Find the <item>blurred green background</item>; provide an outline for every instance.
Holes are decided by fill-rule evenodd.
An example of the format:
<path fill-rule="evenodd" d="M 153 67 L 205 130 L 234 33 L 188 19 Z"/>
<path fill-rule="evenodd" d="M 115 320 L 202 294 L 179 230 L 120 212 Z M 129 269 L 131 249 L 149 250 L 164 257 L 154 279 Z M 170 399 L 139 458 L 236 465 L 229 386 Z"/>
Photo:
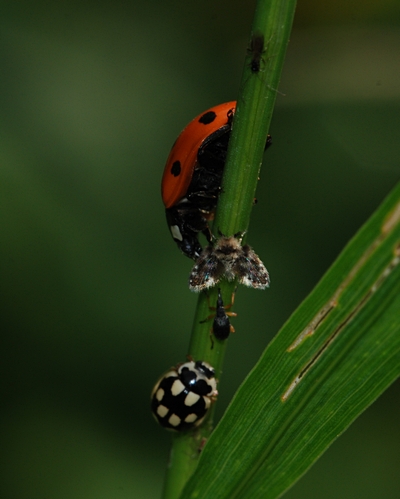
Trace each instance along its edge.
<path fill-rule="evenodd" d="M 212 105 L 236 98 L 255 2 L 230 0 L 130 2 L 73 1 L 2 2 L 0 103 L 1 309 L 1 361 L 0 496 L 5 499 L 142 499 L 159 498 L 171 436 L 156 425 L 149 412 L 149 393 L 159 374 L 185 357 L 196 299 L 186 288 L 191 261 L 180 255 L 168 232 L 160 196 L 160 179 L 171 145 L 183 127 L 196 115 Z M 219 418 L 235 390 L 272 337 L 315 284 L 346 243 L 399 179 L 400 53 L 400 5 L 398 0 L 336 1 L 305 0 L 299 4 L 281 84 L 271 128 L 273 146 L 266 155 L 248 239 L 266 263 L 273 283 L 265 293 L 241 288 L 237 294 L 235 326 L 237 333 L 230 338 L 217 413 Z M 331 448 L 285 497 L 295 499 L 399 498 L 400 427 L 398 423 L 400 384 L 393 385 Z"/>

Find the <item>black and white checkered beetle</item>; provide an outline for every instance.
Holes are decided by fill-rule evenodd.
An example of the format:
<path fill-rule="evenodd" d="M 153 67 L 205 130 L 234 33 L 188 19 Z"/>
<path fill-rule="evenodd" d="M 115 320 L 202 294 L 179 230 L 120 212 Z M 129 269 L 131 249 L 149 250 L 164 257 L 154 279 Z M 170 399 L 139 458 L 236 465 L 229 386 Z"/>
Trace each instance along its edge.
<path fill-rule="evenodd" d="M 218 394 L 217 389 L 217 382 L 213 367 L 206 362 L 190 360 L 171 369 L 157 382 L 152 392 L 151 399 L 151 409 L 156 419 L 161 425 L 167 429 L 177 431 L 188 430 L 201 424 L 209 409 L 213 401 L 215 401 Z"/>

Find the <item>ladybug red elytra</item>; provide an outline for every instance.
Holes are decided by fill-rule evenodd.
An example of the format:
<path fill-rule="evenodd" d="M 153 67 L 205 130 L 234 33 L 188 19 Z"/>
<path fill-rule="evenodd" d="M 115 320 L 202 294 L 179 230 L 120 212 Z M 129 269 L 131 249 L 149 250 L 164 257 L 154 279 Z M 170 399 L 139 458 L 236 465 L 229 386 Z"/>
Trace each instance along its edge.
<path fill-rule="evenodd" d="M 166 163 L 162 180 L 162 197 L 166 210 L 167 222 L 173 238 L 183 253 L 190 258 L 195 259 L 200 255 L 202 248 L 198 240 L 198 235 L 201 231 L 210 243 L 212 238 L 208 223 L 213 218 L 221 188 L 222 177 L 233 118 L 236 105 L 235 101 L 225 103 L 215 106 L 202 113 L 189 123 L 179 136 L 173 146 Z"/>
<path fill-rule="evenodd" d="M 173 238 L 182 252 L 190 258 L 196 260 L 203 250 L 198 238 L 200 231 L 204 234 L 208 242 L 212 243 L 212 235 L 208 224 L 214 217 L 220 191 L 232 124 L 236 106 L 236 101 L 231 101 L 213 107 L 202 113 L 189 123 L 176 140 L 167 160 L 162 179 L 162 197 L 166 210 L 167 223 Z M 265 149 L 271 145 L 271 138 L 268 134 Z"/>

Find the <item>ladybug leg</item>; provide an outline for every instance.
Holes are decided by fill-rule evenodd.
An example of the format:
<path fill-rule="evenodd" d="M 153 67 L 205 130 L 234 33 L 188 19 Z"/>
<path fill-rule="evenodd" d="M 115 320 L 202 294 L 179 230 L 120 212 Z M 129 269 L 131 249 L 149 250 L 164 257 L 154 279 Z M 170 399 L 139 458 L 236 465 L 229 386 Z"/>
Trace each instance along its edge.
<path fill-rule="evenodd" d="M 213 236 L 211 231 L 209 227 L 207 226 L 202 232 L 206 238 L 208 242 L 209 243 L 211 244 L 213 242 L 214 236 Z"/>

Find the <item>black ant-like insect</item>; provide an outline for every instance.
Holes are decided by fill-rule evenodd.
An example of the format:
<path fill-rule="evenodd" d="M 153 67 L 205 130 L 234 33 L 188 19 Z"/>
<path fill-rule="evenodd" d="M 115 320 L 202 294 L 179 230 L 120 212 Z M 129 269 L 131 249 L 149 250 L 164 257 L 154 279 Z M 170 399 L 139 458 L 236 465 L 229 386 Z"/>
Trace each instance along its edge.
<path fill-rule="evenodd" d="M 223 302 L 220 288 L 218 288 L 218 296 L 217 300 L 216 307 L 209 306 L 210 310 L 214 310 L 215 312 L 199 323 L 204 323 L 213 318 L 213 324 L 211 329 L 210 336 L 213 349 L 214 343 L 211 332 L 216 338 L 221 341 L 225 340 L 229 337 L 230 333 L 236 332 L 234 328 L 230 322 L 229 317 L 235 317 L 238 315 L 234 312 L 226 312 L 234 305 L 235 291 L 232 294 L 231 303 L 225 306 Z M 207 300 L 209 301 L 208 295 Z"/>

